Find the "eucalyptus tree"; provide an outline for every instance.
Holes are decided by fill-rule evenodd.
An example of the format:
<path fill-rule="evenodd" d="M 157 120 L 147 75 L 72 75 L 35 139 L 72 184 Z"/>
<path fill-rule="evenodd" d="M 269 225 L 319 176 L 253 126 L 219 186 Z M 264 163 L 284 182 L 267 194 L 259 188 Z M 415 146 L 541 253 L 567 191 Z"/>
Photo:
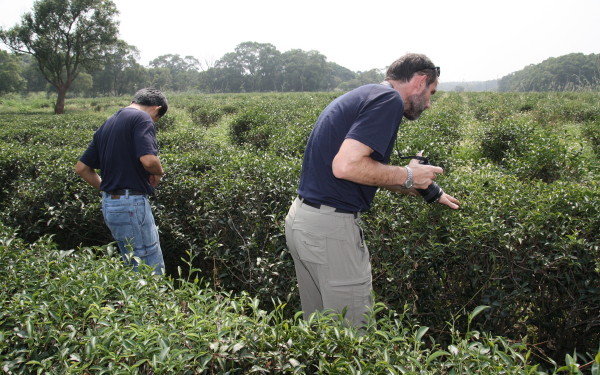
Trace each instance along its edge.
<path fill-rule="evenodd" d="M 118 41 L 118 21 L 114 19 L 118 12 L 114 3 L 110 0 L 37 0 L 33 6 L 33 11 L 22 15 L 21 23 L 8 30 L 0 29 L 0 40 L 15 53 L 33 55 L 44 78 L 57 90 L 58 95 L 54 110 L 56 114 L 64 113 L 66 93 L 82 69 L 89 73 L 99 68 L 106 57 L 106 52 L 111 50 Z"/>

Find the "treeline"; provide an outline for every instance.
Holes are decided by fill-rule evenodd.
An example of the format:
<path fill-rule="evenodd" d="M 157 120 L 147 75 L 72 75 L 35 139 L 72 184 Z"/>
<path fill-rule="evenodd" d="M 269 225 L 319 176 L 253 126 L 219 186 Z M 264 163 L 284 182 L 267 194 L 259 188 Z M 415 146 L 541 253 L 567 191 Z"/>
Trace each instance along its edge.
<path fill-rule="evenodd" d="M 305 51 L 297 48 L 282 53 L 271 43 L 244 42 L 214 62 L 202 62 L 192 56 L 181 56 L 177 54 L 165 54 L 154 59 L 146 66 L 139 64 L 139 50 L 122 41 L 109 53 L 105 63 L 94 71 L 82 69 L 68 91 L 71 96 L 117 96 L 130 94 L 142 87 L 153 86 L 167 91 L 213 93 L 262 92 L 287 92 L 346 91 L 367 83 L 380 82 L 384 77 L 383 72 L 377 69 L 361 72 L 354 72 L 336 63 L 328 61 L 326 56 L 317 51 Z M 512 92 L 571 91 L 600 90 L 600 54 L 574 53 L 555 58 L 550 58 L 539 64 L 527 66 L 496 81 L 458 83 L 454 82 L 441 82 L 440 89 L 447 91 L 489 91 Z M 0 93 L 55 92 L 55 88 L 45 79 L 39 68 L 38 63 L 31 55 L 20 55 L 0 50 Z"/>
<path fill-rule="evenodd" d="M 107 61 L 97 70 L 80 72 L 69 90 L 70 94 L 90 96 L 117 96 L 131 93 L 142 87 L 151 86 L 165 90 L 181 92 L 225 93 L 240 92 L 301 92 L 343 90 L 348 90 L 366 83 L 377 82 L 383 80 L 383 73 L 376 69 L 364 72 L 354 72 L 333 62 L 327 61 L 327 57 L 317 51 L 306 51 L 299 49 L 281 52 L 271 43 L 244 42 L 238 45 L 233 52 L 227 53 L 215 62 L 201 62 L 196 57 L 170 54 L 160 56 L 151 61 L 146 68 L 139 63 L 139 50 L 135 47 L 122 42 L 109 53 Z M 29 92 L 52 91 L 53 87 L 46 80 L 39 70 L 37 61 L 30 55 L 18 55 L 0 50 L 0 94 L 12 92 Z"/>
<path fill-rule="evenodd" d="M 600 54 L 592 54 L 586 55 L 582 53 L 574 53 L 562 56 L 545 60 L 541 64 L 530 65 L 519 71 L 510 74 L 500 79 L 498 86 L 498 91 L 503 92 L 567 91 L 600 90 Z"/>

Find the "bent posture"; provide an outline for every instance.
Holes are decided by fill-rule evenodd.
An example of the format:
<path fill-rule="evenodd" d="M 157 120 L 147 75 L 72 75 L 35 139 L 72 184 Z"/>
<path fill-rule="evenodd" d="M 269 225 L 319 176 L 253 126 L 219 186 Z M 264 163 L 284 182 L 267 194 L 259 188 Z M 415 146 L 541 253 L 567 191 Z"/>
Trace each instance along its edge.
<path fill-rule="evenodd" d="M 364 315 L 372 306 L 372 281 L 370 260 L 361 225 L 361 212 L 368 211 L 378 187 L 417 196 L 417 189 L 427 189 L 443 171 L 440 167 L 422 164 L 413 159 L 407 166 L 388 165 L 402 118 L 417 119 L 430 105 L 430 98 L 437 90 L 439 70 L 425 55 L 408 54 L 395 61 L 389 68 L 384 83 L 362 86 L 341 96 L 328 105 L 320 115 L 309 138 L 304 155 L 298 194 L 289 210 L 285 223 L 286 240 L 294 261 L 303 311 L 306 319 L 312 312 L 327 309 L 339 312 L 346 310 L 345 318 L 354 326 L 365 324 Z M 440 194 L 435 201 L 454 209 L 458 209 L 458 200 L 438 189 Z"/>
<path fill-rule="evenodd" d="M 75 166 L 75 170 L 88 184 L 102 191 L 102 209 L 105 222 L 117 243 L 124 260 L 137 270 L 138 259 L 153 267 L 156 274 L 163 274 L 165 266 L 159 240 L 158 228 L 155 223 L 148 197 L 154 193 L 154 189 L 159 183 L 164 173 L 159 157 L 154 123 L 167 112 L 168 104 L 164 95 L 158 90 L 148 88 L 138 90 L 129 106 L 121 109 L 112 116 L 96 131 L 90 144 Z M 96 169 L 101 170 L 101 175 L 97 174 Z"/>

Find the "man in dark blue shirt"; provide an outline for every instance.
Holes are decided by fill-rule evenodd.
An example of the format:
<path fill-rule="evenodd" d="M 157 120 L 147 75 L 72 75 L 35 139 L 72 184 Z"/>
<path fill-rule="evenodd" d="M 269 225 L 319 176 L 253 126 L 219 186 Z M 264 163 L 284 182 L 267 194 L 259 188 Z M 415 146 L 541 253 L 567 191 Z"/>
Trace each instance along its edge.
<path fill-rule="evenodd" d="M 151 266 L 156 274 L 162 274 L 165 267 L 159 240 L 158 230 L 152 214 L 148 196 L 154 193 L 154 189 L 159 183 L 164 173 L 158 154 L 158 150 L 154 123 L 166 113 L 169 106 L 165 97 L 159 90 L 148 88 L 138 90 L 129 106 L 120 110 L 112 116 L 96 131 L 90 144 L 75 166 L 75 171 L 91 186 L 102 191 L 102 208 L 105 221 L 117 243 L 124 260 L 136 269 L 140 260 Z M 101 177 L 95 170 L 101 169 Z"/>
<path fill-rule="evenodd" d="M 416 189 L 426 189 L 443 170 L 439 167 L 421 164 L 414 160 L 404 167 L 388 165 L 401 120 L 405 117 L 410 120 L 417 119 L 425 109 L 430 108 L 430 97 L 436 92 L 439 70 L 425 55 L 407 54 L 394 62 L 388 69 L 385 80 L 382 84 L 365 85 L 340 96 L 327 106 L 319 117 L 311 134 L 305 151 L 297 197 L 290 208 L 285 224 L 286 240 L 295 265 L 304 317 L 321 310 L 346 311 L 345 319 L 353 325 L 359 326 L 365 323 L 365 315 L 373 304 L 371 296 L 372 285 L 369 253 L 364 241 L 359 214 L 369 209 L 377 189 L 383 187 L 392 191 L 416 195 Z M 458 209 L 458 200 L 440 190 L 437 202 L 454 209 Z"/>

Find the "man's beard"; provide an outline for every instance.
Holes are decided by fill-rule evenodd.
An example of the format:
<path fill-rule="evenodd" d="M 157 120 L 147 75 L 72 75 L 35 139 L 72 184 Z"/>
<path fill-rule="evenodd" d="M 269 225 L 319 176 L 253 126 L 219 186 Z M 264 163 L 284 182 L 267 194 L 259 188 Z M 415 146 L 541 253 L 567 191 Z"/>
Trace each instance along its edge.
<path fill-rule="evenodd" d="M 427 101 L 425 98 L 425 90 L 423 93 L 415 95 L 408 97 L 407 102 L 408 105 L 405 108 L 404 112 L 404 116 L 409 120 L 414 120 L 418 119 L 427 107 Z"/>

